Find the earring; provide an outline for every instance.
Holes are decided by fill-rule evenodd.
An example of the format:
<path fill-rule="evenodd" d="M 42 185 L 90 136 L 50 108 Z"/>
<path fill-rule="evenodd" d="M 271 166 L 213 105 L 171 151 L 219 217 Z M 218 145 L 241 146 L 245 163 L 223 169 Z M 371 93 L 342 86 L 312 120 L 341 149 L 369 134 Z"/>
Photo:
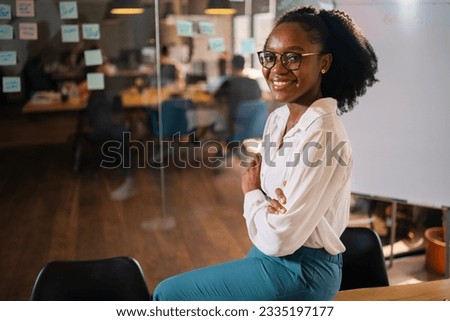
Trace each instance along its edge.
<path fill-rule="evenodd" d="M 322 74 L 325 74 L 326 72 L 325 68 L 324 70 L 323 68 L 321 71 Z"/>

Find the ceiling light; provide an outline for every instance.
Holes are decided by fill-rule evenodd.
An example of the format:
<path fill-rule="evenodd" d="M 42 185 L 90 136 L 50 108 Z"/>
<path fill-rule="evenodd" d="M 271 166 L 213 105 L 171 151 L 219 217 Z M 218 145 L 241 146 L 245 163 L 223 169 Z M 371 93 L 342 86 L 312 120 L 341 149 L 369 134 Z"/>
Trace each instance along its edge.
<path fill-rule="evenodd" d="M 236 9 L 232 8 L 228 0 L 208 0 L 208 5 L 204 12 L 205 14 L 226 15 L 231 15 L 236 13 Z"/>
<path fill-rule="evenodd" d="M 144 10 L 138 3 L 138 1 L 134 0 L 113 0 L 111 3 L 111 11 L 110 9 L 111 14 L 122 15 L 126 15 L 141 14 L 145 11 Z"/>

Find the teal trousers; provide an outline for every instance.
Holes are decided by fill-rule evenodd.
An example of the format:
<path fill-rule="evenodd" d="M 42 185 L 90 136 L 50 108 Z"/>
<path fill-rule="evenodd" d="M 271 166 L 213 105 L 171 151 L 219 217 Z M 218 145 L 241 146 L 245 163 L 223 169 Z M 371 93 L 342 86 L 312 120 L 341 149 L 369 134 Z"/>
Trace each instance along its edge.
<path fill-rule="evenodd" d="M 332 255 L 321 249 L 315 249 L 303 247 L 290 255 L 282 257 L 274 257 L 266 255 L 254 247 L 245 258 L 225 263 L 202 268 L 171 277 L 161 282 L 155 289 L 153 295 L 153 300 L 174 301 L 223 301 L 236 300 L 253 301 L 298 300 L 307 301 L 318 300 L 323 301 L 332 299 L 339 289 L 342 275 L 342 254 Z"/>

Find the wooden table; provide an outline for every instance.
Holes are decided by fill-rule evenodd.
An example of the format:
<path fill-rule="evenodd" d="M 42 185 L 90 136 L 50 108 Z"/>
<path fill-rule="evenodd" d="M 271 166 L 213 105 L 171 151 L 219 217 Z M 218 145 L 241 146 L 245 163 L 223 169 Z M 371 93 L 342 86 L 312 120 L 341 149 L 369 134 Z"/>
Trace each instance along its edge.
<path fill-rule="evenodd" d="M 59 99 L 50 100 L 46 101 L 36 101 L 32 99 L 27 102 L 22 109 L 22 113 L 40 113 L 57 112 L 74 111 L 78 111 L 82 110 L 86 108 L 86 101 L 81 99 L 72 99 L 66 102 L 63 102 Z"/>
<path fill-rule="evenodd" d="M 66 102 L 62 102 L 57 93 L 49 95 L 51 99 L 38 99 L 34 98 L 28 101 L 24 106 L 22 110 L 23 113 L 42 113 L 51 112 L 74 111 L 79 111 L 85 109 L 87 104 L 87 98 L 78 98 L 70 99 Z M 157 108 L 158 102 L 158 93 L 156 88 L 144 88 L 140 93 L 135 86 L 121 91 L 120 93 L 123 107 L 126 109 L 133 108 Z M 176 87 L 163 87 L 161 90 L 161 101 L 167 100 L 175 95 L 179 95 L 184 98 L 191 99 L 195 104 L 204 106 L 212 103 L 213 99 L 211 95 L 195 86 L 190 86 L 185 89 L 181 89 Z"/>
<path fill-rule="evenodd" d="M 439 301 L 450 300 L 450 279 L 442 279 L 444 280 L 430 281 L 412 284 L 388 286 L 384 287 L 369 288 L 341 291 L 334 297 L 334 301 Z"/>
<path fill-rule="evenodd" d="M 186 88 L 181 88 L 173 86 L 169 86 L 161 88 L 160 96 L 156 88 L 145 88 L 140 91 L 135 86 L 120 91 L 122 105 L 128 116 L 130 123 L 135 124 L 142 123 L 142 119 L 144 119 L 140 113 L 145 109 L 158 109 L 158 96 L 161 102 L 175 96 L 179 96 L 193 101 L 197 108 L 193 110 L 188 111 L 187 116 L 188 125 L 190 129 L 197 128 L 198 134 L 205 128 L 209 127 L 215 123 L 220 121 L 221 117 L 217 109 L 213 106 L 214 98 L 202 88 L 196 85 L 191 85 Z M 85 110 L 87 106 L 87 97 L 70 99 L 66 102 L 62 102 L 59 94 L 55 92 L 51 93 L 39 93 L 26 103 L 22 109 L 22 113 L 33 114 L 42 114 L 60 112 L 77 112 L 77 119 L 76 132 L 81 132 L 86 127 Z"/>
<path fill-rule="evenodd" d="M 161 95 L 160 100 L 164 101 L 174 96 L 179 96 L 186 99 L 190 99 L 197 105 L 208 105 L 213 102 L 213 97 L 208 93 L 195 86 L 188 86 L 185 90 L 177 87 L 169 86 L 161 88 Z M 140 93 L 135 87 L 121 92 L 122 103 L 124 107 L 139 106 L 145 106 L 150 107 L 158 105 L 158 93 L 157 88 L 150 87 L 152 88 L 146 88 Z"/>

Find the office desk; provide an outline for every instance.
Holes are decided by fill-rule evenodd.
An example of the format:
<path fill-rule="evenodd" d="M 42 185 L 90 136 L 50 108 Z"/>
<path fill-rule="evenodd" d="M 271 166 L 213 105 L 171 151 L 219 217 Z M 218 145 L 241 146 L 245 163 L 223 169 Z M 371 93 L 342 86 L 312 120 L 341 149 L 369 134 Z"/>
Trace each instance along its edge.
<path fill-rule="evenodd" d="M 85 109 L 87 104 L 87 97 L 81 98 L 70 99 L 66 102 L 62 102 L 58 93 L 37 93 L 37 96 L 35 96 L 25 104 L 22 110 L 23 113 L 43 113 L 52 112 L 79 111 Z M 140 92 L 134 87 L 120 91 L 120 95 L 124 109 L 143 108 L 157 108 L 158 102 L 158 93 L 156 88 L 145 88 Z M 184 90 L 174 87 L 165 87 L 161 88 L 160 99 L 163 101 L 168 99 L 175 95 L 178 95 L 184 98 L 192 100 L 196 105 L 207 106 L 211 104 L 213 100 L 211 95 L 194 86 L 189 86 Z"/>
<path fill-rule="evenodd" d="M 63 102 L 57 95 L 53 95 L 53 97 L 46 99 L 42 99 L 34 97 L 25 104 L 22 110 L 23 113 L 45 113 L 58 112 L 81 111 L 87 108 L 87 97 L 80 98 L 80 97 L 70 99 L 66 102 Z M 123 109 L 136 108 L 142 108 L 154 106 L 157 104 L 157 99 L 151 99 L 146 95 L 137 93 L 129 93 L 129 91 L 125 91 L 121 93 Z"/>
<path fill-rule="evenodd" d="M 120 91 L 120 94 L 123 108 L 127 111 L 133 110 L 154 109 L 158 109 L 158 96 L 162 102 L 174 96 L 192 100 L 197 108 L 187 113 L 188 125 L 190 129 L 197 128 L 207 128 L 221 119 L 220 113 L 213 105 L 214 98 L 198 86 L 192 85 L 183 89 L 173 86 L 162 87 L 159 97 L 157 88 L 145 88 L 140 91 L 135 86 Z M 53 92 L 39 92 L 23 106 L 22 112 L 29 114 L 37 114 L 57 112 L 78 112 L 77 128 L 77 132 L 81 131 L 85 126 L 85 121 L 83 113 L 87 106 L 87 97 L 78 97 L 70 99 L 66 102 L 62 102 L 59 93 Z M 130 120 L 131 123 L 137 124 L 139 115 Z"/>
<path fill-rule="evenodd" d="M 188 86 L 184 91 L 177 87 L 169 86 L 161 88 L 160 97 L 161 102 L 167 100 L 172 97 L 176 97 L 176 96 L 192 100 L 197 105 L 205 106 L 211 104 L 213 101 L 213 97 L 208 93 L 194 86 Z M 158 104 L 158 93 L 157 88 L 150 87 L 152 88 L 144 88 L 140 93 L 135 87 L 121 92 L 122 103 L 124 107 L 139 106 L 156 107 Z"/>
<path fill-rule="evenodd" d="M 49 101 L 31 99 L 26 103 L 22 109 L 22 113 L 42 113 L 55 112 L 76 111 L 80 111 L 86 108 L 86 100 L 82 99 L 76 99 L 70 100 L 66 102 L 62 102 L 60 99 L 48 100 Z"/>
<path fill-rule="evenodd" d="M 334 301 L 437 301 L 450 300 L 450 279 L 442 279 L 444 280 L 431 281 L 413 284 L 402 285 L 398 285 L 383 287 L 367 288 L 351 290 L 341 291 L 334 297 Z"/>

